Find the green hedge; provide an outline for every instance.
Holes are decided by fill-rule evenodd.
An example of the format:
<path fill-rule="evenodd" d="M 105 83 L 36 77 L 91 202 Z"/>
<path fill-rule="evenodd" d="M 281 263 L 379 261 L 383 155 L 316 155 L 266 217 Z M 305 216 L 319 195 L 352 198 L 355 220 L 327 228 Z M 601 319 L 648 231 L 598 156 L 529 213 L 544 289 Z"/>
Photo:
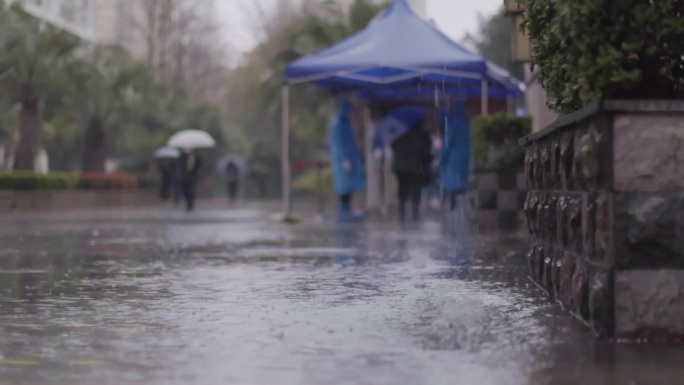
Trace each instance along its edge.
<path fill-rule="evenodd" d="M 78 184 L 78 176 L 70 173 L 59 173 L 39 174 L 31 172 L 4 172 L 0 174 L 0 189 L 9 190 L 66 190 L 75 189 Z"/>
<path fill-rule="evenodd" d="M 523 26 L 532 43 L 532 64 L 541 69 L 540 79 L 548 94 L 548 106 L 559 112 L 567 113 L 599 99 L 615 98 L 640 99 L 684 99 L 684 0 L 519 0 L 527 9 Z"/>
<path fill-rule="evenodd" d="M 317 194 L 319 187 L 319 178 L 318 174 L 319 170 L 308 170 L 293 178 L 292 187 L 292 192 L 305 195 Z M 333 189 L 333 183 L 332 172 L 330 168 L 326 168 L 322 170 L 322 194 L 331 194 Z"/>
<path fill-rule="evenodd" d="M 518 164 L 522 153 L 522 149 L 518 144 L 518 140 L 531 132 L 531 117 L 519 117 L 502 113 L 497 114 L 482 116 L 478 116 L 472 119 L 470 125 L 473 154 L 476 167 L 499 167 Z M 497 158 L 493 161 L 497 164 L 488 164 L 492 157 Z M 497 152 L 496 156 L 492 156 L 493 151 Z"/>

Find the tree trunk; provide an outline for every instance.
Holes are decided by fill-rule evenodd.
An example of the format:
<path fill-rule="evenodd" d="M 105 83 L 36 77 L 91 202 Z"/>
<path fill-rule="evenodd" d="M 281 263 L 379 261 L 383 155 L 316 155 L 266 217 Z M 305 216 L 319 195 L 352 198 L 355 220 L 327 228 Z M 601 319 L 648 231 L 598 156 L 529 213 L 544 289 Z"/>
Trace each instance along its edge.
<path fill-rule="evenodd" d="M 84 145 L 82 163 L 82 168 L 84 172 L 105 172 L 106 156 L 106 135 L 102 121 L 99 117 L 95 116 L 90 118 L 86 131 Z"/>
<path fill-rule="evenodd" d="M 19 143 L 15 153 L 14 170 L 29 171 L 34 171 L 35 144 L 39 125 L 39 102 L 35 88 L 31 85 L 27 85 L 24 91 L 20 116 L 20 132 Z"/>

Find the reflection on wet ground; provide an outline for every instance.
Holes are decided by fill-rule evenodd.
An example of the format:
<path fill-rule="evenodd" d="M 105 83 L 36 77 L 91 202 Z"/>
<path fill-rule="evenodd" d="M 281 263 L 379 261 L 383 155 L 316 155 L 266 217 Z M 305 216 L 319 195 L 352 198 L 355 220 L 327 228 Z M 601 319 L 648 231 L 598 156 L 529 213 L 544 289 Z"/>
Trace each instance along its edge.
<path fill-rule="evenodd" d="M 119 211 L 72 215 L 24 216 L 0 220 L 0 384 L 407 384 L 681 384 L 684 377 L 683 348 L 615 345 L 595 341 L 585 328 L 540 297 L 525 279 L 524 262 L 514 258 L 474 258 L 473 242 L 461 242 L 460 238 L 482 243 L 488 240 L 446 233 L 437 222 L 402 230 L 391 224 L 340 225 L 317 223 L 289 226 L 268 223 L 264 214 L 257 211 L 219 211 L 194 213 Z"/>

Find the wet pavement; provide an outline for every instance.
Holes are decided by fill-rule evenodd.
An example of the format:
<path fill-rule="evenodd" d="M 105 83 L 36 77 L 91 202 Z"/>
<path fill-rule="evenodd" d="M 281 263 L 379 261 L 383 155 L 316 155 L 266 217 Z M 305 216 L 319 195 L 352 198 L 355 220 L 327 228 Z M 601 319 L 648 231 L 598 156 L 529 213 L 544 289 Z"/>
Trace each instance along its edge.
<path fill-rule="evenodd" d="M 469 235 L 462 227 L 429 222 L 404 230 L 393 224 L 336 225 L 315 220 L 292 226 L 269 223 L 267 213 L 256 211 L 211 211 L 192 213 L 136 210 L 24 216 L 0 218 L 0 384 L 280 384 L 326 385 L 507 384 L 684 384 L 684 348 L 676 347 L 614 344 L 596 341 L 586 328 L 541 297 L 526 279 L 524 261 L 503 252 L 480 253 L 494 240 Z"/>

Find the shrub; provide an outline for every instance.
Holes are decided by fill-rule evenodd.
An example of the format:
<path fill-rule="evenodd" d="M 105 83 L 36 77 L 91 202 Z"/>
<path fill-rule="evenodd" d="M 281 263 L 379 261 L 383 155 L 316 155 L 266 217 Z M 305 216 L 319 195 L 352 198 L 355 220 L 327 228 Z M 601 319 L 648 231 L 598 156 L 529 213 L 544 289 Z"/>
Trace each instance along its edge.
<path fill-rule="evenodd" d="M 528 117 L 519 117 L 502 113 L 497 114 L 482 116 L 478 116 L 472 119 L 470 126 L 473 152 L 476 166 L 481 167 L 504 167 L 520 163 L 523 150 L 518 144 L 517 140 L 531 132 L 531 119 Z"/>
<path fill-rule="evenodd" d="M 0 189 L 7 190 L 64 190 L 75 189 L 78 184 L 78 179 L 76 175 L 69 173 L 59 173 L 39 174 L 31 172 L 4 172 L 0 174 Z"/>
<path fill-rule="evenodd" d="M 133 174 L 121 172 L 117 172 L 115 173 L 83 173 L 79 175 L 78 186 L 81 189 L 98 189 L 96 190 L 105 189 L 130 189 L 138 187 L 138 178 Z"/>
<path fill-rule="evenodd" d="M 684 4 L 682 0 L 519 0 L 527 9 L 523 26 L 532 43 L 532 65 L 541 68 L 541 82 L 548 94 L 550 108 L 562 113 L 573 111 L 591 102 L 604 98 L 653 99 L 674 99 L 684 97 Z"/>

